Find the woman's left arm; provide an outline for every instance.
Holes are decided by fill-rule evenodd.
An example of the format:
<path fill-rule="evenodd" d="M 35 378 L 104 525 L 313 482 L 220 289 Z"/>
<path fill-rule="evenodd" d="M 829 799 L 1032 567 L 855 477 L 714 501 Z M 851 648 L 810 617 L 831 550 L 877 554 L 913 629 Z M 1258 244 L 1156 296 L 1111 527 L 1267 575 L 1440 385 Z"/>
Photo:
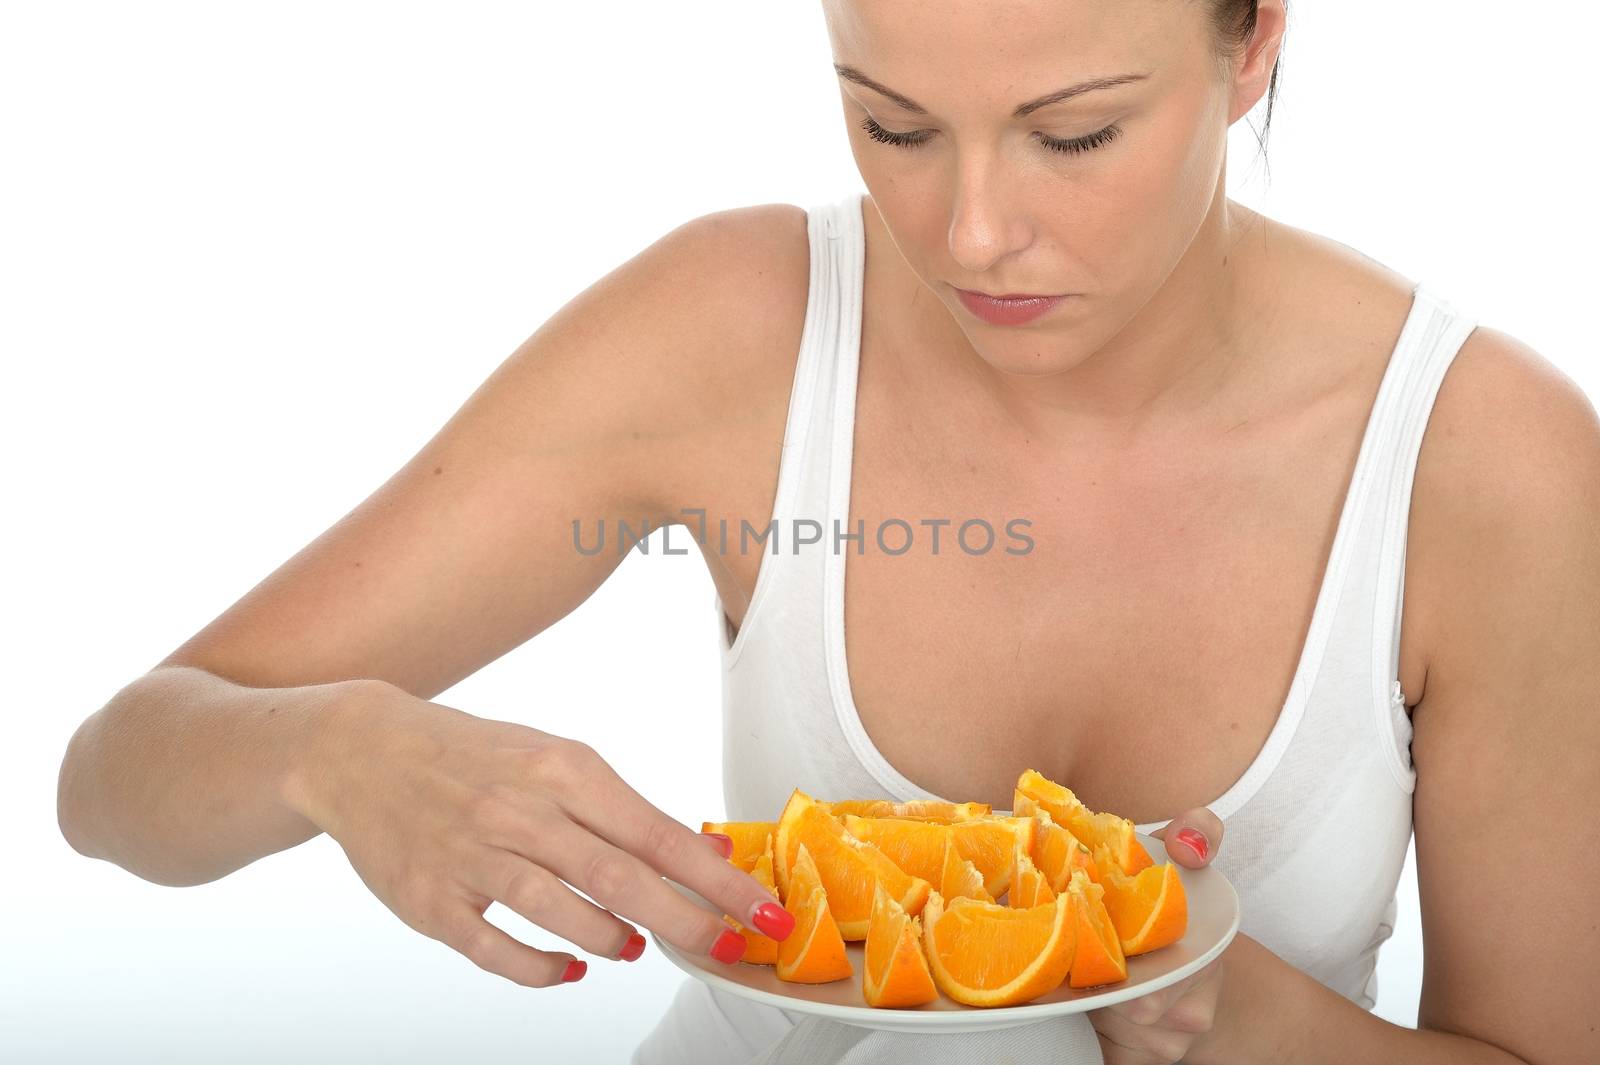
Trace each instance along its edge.
<path fill-rule="evenodd" d="M 1582 390 L 1538 355 L 1505 334 L 1480 328 L 1463 347 L 1439 394 L 1419 459 L 1410 543 L 1406 605 L 1428 633 L 1425 689 L 1413 715 L 1414 829 L 1424 945 L 1424 975 L 1416 1029 L 1395 1025 L 1359 1007 L 1241 934 L 1209 969 L 1157 996 L 1124 1003 L 1119 1015 L 1096 1019 L 1108 1065 L 1137 1065 L 1174 1059 L 1106 1043 L 1107 1028 L 1124 1034 L 1120 1042 L 1143 1047 L 1128 1023 L 1138 1021 L 1149 1035 L 1174 1018 L 1185 1065 L 1381 1062 L 1402 1065 L 1554 1065 L 1600 1062 L 1595 989 L 1600 987 L 1600 845 L 1580 834 L 1582 815 L 1600 811 L 1600 419 Z"/>

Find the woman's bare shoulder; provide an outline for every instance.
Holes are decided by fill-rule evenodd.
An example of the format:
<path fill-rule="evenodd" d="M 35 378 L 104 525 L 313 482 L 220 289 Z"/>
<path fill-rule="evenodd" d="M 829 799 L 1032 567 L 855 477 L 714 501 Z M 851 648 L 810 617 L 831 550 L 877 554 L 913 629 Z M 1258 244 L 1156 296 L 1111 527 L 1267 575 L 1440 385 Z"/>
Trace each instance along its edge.
<path fill-rule="evenodd" d="M 1600 423 L 1594 403 L 1578 383 L 1551 360 L 1521 340 L 1497 328 L 1479 325 L 1461 345 L 1442 381 L 1426 428 L 1416 476 L 1416 494 L 1423 503 L 1448 504 L 1459 517 L 1464 507 L 1483 511 L 1480 517 L 1522 508 L 1538 508 L 1580 486 L 1582 479 L 1600 477 Z"/>
<path fill-rule="evenodd" d="M 673 469 L 659 471 L 664 501 L 706 500 L 710 484 L 733 482 L 770 489 L 782 440 L 809 296 L 810 258 L 807 210 L 791 204 L 773 203 L 720 210 L 686 222 L 661 242 L 672 246 L 657 272 L 683 302 L 672 319 L 682 331 L 683 363 L 671 390 L 658 398 L 669 407 L 682 403 L 684 411 L 661 410 L 658 416 L 679 422 L 670 435 L 690 435 L 689 446 L 676 448 Z"/>
<path fill-rule="evenodd" d="M 1439 663 L 1464 644 L 1463 618 L 1481 615 L 1491 583 L 1497 593 L 1549 565 L 1583 566 L 1573 545 L 1600 526 L 1600 420 L 1593 400 L 1556 362 L 1506 331 L 1481 323 L 1464 340 L 1445 373 L 1426 421 L 1414 472 L 1406 556 L 1404 643 L 1424 666 L 1425 683 L 1405 689 L 1417 700 L 1438 689 Z M 1307 344 L 1325 344 L 1328 365 L 1349 364 L 1362 394 L 1370 399 L 1406 319 L 1417 282 L 1363 252 L 1330 237 L 1266 219 L 1276 263 L 1295 283 L 1283 286 L 1294 309 L 1287 315 Z"/>
<path fill-rule="evenodd" d="M 673 234 L 682 246 L 674 264 L 698 278 L 698 283 L 687 287 L 695 302 L 691 312 L 706 361 L 701 368 L 713 393 L 738 407 L 751 398 L 753 388 L 777 384 L 786 392 L 793 372 L 808 299 L 810 260 L 806 209 L 790 204 L 775 203 L 727 209 L 696 217 Z"/>
<path fill-rule="evenodd" d="M 1513 605 L 1536 603 L 1535 585 L 1561 581 L 1562 566 L 1584 567 L 1582 546 L 1600 527 L 1600 420 L 1593 401 L 1568 374 L 1525 342 L 1501 330 L 1480 324 L 1461 345 L 1444 377 L 1428 419 L 1416 465 L 1408 539 L 1406 610 L 1417 615 L 1430 676 L 1447 649 L 1443 640 L 1462 641 L 1462 623 L 1509 593 L 1506 609 L 1491 609 L 1503 618 Z"/>

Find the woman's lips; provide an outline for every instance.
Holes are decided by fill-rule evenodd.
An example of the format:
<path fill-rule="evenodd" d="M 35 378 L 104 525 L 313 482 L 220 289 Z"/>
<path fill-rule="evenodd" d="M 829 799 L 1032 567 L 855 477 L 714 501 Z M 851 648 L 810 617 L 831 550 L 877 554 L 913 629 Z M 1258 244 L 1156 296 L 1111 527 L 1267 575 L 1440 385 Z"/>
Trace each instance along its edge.
<path fill-rule="evenodd" d="M 965 307 L 975 316 L 991 324 L 1002 325 L 1020 325 L 1037 319 L 1071 294 L 1051 296 L 1022 294 L 1010 294 L 998 296 L 956 288 L 958 296 Z"/>

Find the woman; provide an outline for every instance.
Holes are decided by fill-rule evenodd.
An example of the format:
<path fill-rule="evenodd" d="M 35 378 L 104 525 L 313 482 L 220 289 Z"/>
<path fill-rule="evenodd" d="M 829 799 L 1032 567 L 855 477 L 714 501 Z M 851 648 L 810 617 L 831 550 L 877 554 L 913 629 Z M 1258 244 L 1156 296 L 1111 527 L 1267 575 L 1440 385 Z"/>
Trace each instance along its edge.
<path fill-rule="evenodd" d="M 1600 736 L 1583 700 L 1600 682 L 1600 427 L 1583 395 L 1528 348 L 1463 316 L 1436 294 L 1332 242 L 1250 213 L 1224 196 L 1226 130 L 1270 90 L 1284 25 L 1282 3 L 1070 0 L 994 7 L 831 0 L 825 6 L 852 144 L 869 197 L 724 212 L 690 222 L 594 285 L 539 329 L 405 468 L 361 506 L 84 723 L 61 767 L 61 827 L 74 846 L 162 884 L 198 884 L 327 831 L 376 895 L 406 922 L 502 976 L 533 987 L 582 980 L 586 961 L 519 943 L 481 919 L 495 899 L 598 958 L 637 959 L 646 927 L 682 948 L 737 960 L 725 926 L 660 883 L 665 874 L 777 936 L 790 919 L 757 884 L 625 785 L 589 747 L 429 701 L 575 608 L 615 569 L 620 553 L 573 550 L 573 519 L 703 525 L 725 651 L 728 815 L 767 818 L 794 785 L 822 795 L 933 795 L 1010 805 L 1009 783 L 1029 764 L 1163 836 L 1173 861 L 1218 864 L 1244 897 L 1243 931 L 1218 962 L 1182 985 L 1069 1023 L 921 1045 L 749 1010 L 688 983 L 639 1061 L 989 1059 L 1020 1050 L 1109 1061 L 1566 1061 L 1598 1053 L 1580 991 L 1600 979 L 1581 875 L 1537 811 L 1600 799 L 1580 757 Z M 1370 973 L 1414 820 L 1428 956 L 1418 1031 L 1373 1018 Z M 738 529 L 774 518 L 782 536 L 806 518 L 825 532 L 807 551 L 740 550 Z M 955 539 L 976 518 L 1005 531 L 1021 517 L 1031 550 Z M 831 523 L 866 536 L 833 550 Z M 998 304 L 978 294 L 1062 296 Z"/>

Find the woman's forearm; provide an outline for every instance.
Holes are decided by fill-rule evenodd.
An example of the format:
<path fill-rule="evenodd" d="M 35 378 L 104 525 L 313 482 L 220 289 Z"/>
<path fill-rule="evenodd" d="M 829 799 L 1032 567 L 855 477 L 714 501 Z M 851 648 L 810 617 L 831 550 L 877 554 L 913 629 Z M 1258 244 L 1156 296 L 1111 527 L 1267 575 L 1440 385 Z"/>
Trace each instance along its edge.
<path fill-rule="evenodd" d="M 1217 1027 L 1198 1040 L 1184 1059 L 1185 1065 L 1344 1065 L 1355 1061 L 1390 1062 L 1400 1065 L 1528 1065 L 1524 1060 L 1487 1043 L 1463 1035 L 1396 1025 L 1372 1014 L 1278 957 L 1257 941 L 1240 934 L 1227 949 Z"/>
<path fill-rule="evenodd" d="M 112 862 L 149 881 L 181 887 L 215 880 L 259 858 L 299 844 L 321 831 L 285 801 L 285 783 L 307 753 L 331 712 L 375 681 L 355 681 L 287 688 L 246 688 L 194 667 L 168 667 L 152 671 L 126 687 L 81 725 L 66 748 L 58 783 L 58 818 L 63 835 L 78 852 Z"/>

